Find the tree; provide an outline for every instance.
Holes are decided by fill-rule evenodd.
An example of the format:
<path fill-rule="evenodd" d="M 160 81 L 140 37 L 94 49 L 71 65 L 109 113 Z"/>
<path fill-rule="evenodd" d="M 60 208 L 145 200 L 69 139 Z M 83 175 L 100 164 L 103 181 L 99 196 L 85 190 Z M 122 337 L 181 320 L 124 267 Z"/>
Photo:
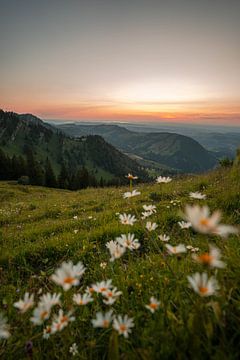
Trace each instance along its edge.
<path fill-rule="evenodd" d="M 53 188 L 57 187 L 57 181 L 50 161 L 47 156 L 45 167 L 45 180 L 44 182 L 45 186 L 49 187 L 53 187 Z"/>
<path fill-rule="evenodd" d="M 44 183 L 44 174 L 42 169 L 39 163 L 34 158 L 32 150 L 29 149 L 27 153 L 27 169 L 29 178 L 32 185 L 38 185 L 42 186 Z"/>
<path fill-rule="evenodd" d="M 66 168 L 64 163 L 63 162 L 61 168 L 58 178 L 58 186 L 63 189 L 65 189 L 69 188 L 69 176 Z"/>

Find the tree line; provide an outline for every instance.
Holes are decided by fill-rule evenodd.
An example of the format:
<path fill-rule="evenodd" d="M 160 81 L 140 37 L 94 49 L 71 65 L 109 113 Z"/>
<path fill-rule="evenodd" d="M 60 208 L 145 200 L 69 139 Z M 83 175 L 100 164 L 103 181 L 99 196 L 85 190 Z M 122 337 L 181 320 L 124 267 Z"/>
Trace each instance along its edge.
<path fill-rule="evenodd" d="M 38 161 L 30 149 L 26 150 L 26 157 L 14 155 L 11 157 L 5 153 L 1 148 L 0 150 L 0 180 L 16 180 L 19 184 L 44 186 L 54 188 L 58 188 L 74 190 L 83 189 L 89 187 L 120 186 L 121 182 L 120 178 L 115 178 L 109 181 L 107 181 L 101 177 L 99 180 L 83 166 L 75 171 L 66 167 L 65 162 L 62 162 L 60 171 L 57 177 L 54 171 L 50 160 L 48 156 L 43 164 Z"/>

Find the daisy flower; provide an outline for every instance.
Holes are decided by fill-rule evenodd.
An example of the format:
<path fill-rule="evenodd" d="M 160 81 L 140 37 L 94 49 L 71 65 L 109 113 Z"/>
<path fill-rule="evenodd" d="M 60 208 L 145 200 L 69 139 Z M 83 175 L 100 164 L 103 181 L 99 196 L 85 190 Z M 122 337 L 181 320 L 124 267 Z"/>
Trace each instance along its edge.
<path fill-rule="evenodd" d="M 57 269 L 55 273 L 51 277 L 52 281 L 53 281 L 57 284 L 62 286 L 64 291 L 65 291 L 69 290 L 72 286 L 76 286 L 80 284 L 79 283 L 81 277 L 85 271 L 85 269 L 82 263 L 83 262 L 79 262 L 75 265 L 73 265 L 72 261 L 68 261 L 70 262 L 63 262 L 60 268 Z"/>
<path fill-rule="evenodd" d="M 169 254 L 174 255 L 172 254 L 178 255 L 176 254 L 184 253 L 186 252 L 186 248 L 184 244 L 180 244 L 176 246 L 172 246 L 169 244 L 167 244 L 165 245 Z"/>
<path fill-rule="evenodd" d="M 164 177 L 160 176 L 158 178 L 157 176 L 156 182 L 159 183 L 168 183 L 172 181 L 172 178 L 168 177 Z"/>
<path fill-rule="evenodd" d="M 93 298 L 89 295 L 86 293 L 82 294 L 84 295 L 78 294 L 74 294 L 73 297 L 73 302 L 77 305 L 82 306 L 80 305 L 85 305 L 93 301 Z"/>
<path fill-rule="evenodd" d="M 206 199 L 206 195 L 199 192 L 190 192 L 189 197 L 190 195 L 190 198 L 202 200 L 200 199 Z"/>
<path fill-rule="evenodd" d="M 155 229 L 159 226 L 155 223 L 147 222 L 146 225 L 146 229 L 151 232 L 152 231 L 157 230 Z"/>
<path fill-rule="evenodd" d="M 129 198 L 140 195 L 142 193 L 138 192 L 140 191 L 134 190 L 131 192 L 126 192 L 123 194 L 123 198 Z"/>
<path fill-rule="evenodd" d="M 153 313 L 157 310 L 158 310 L 160 303 L 156 298 L 152 297 L 150 299 L 150 303 L 148 305 L 144 306 Z"/>
<path fill-rule="evenodd" d="M 76 343 L 74 343 L 70 346 L 69 351 L 69 353 L 73 355 L 71 356 L 74 356 L 78 354 L 78 348 Z"/>
<path fill-rule="evenodd" d="M 143 220 L 152 215 L 153 213 L 150 211 L 146 211 L 141 213 L 142 215 L 141 219 L 143 219 Z"/>
<path fill-rule="evenodd" d="M 135 326 L 134 325 L 133 319 L 128 317 L 128 315 L 123 315 L 125 316 L 119 315 L 113 319 L 113 328 L 120 334 L 118 335 L 123 335 L 127 339 L 132 330 L 130 329 Z"/>
<path fill-rule="evenodd" d="M 113 319 L 112 316 L 113 311 L 111 310 L 105 313 L 97 312 L 96 317 L 96 318 L 91 321 L 93 326 L 93 327 L 98 328 L 98 327 L 103 328 L 108 328 L 111 324 Z"/>
<path fill-rule="evenodd" d="M 118 291 L 116 287 L 114 288 L 103 292 L 102 294 L 105 299 L 105 300 L 102 301 L 107 305 L 112 305 L 118 298 L 122 293 L 121 291 Z"/>
<path fill-rule="evenodd" d="M 191 222 L 180 221 L 179 223 L 178 221 L 178 225 L 179 225 L 181 229 L 187 229 L 191 227 L 192 226 Z"/>
<path fill-rule="evenodd" d="M 105 281 L 97 282 L 97 283 L 92 285 L 92 287 L 96 293 L 100 293 L 102 294 L 107 291 L 111 290 L 113 288 L 112 281 L 113 280 L 109 279 Z"/>
<path fill-rule="evenodd" d="M 39 304 L 38 305 L 47 307 L 51 307 L 56 305 L 60 305 L 61 304 L 60 300 L 61 294 L 55 294 L 57 293 L 52 294 L 48 293 L 43 295 L 42 295 L 39 300 Z"/>
<path fill-rule="evenodd" d="M 107 242 L 106 245 L 106 246 L 109 250 L 111 256 L 110 261 L 112 262 L 116 259 L 120 258 L 125 252 L 126 251 L 126 247 L 121 246 L 119 242 L 111 240 L 112 241 Z"/>
<path fill-rule="evenodd" d="M 143 209 L 147 212 L 156 213 L 156 206 L 154 205 L 143 205 Z"/>
<path fill-rule="evenodd" d="M 51 310 L 52 306 L 49 304 L 40 304 L 34 309 L 33 314 L 33 315 L 30 320 L 35 325 L 40 325 L 50 317 Z"/>
<path fill-rule="evenodd" d="M 43 331 L 43 338 L 45 339 L 49 339 L 50 336 L 52 332 L 52 330 L 51 326 L 46 326 L 46 327 Z"/>
<path fill-rule="evenodd" d="M 221 214 L 219 211 L 215 211 L 211 216 L 210 211 L 208 207 L 206 206 L 201 207 L 197 205 L 192 205 L 194 206 L 187 205 L 185 209 L 185 217 L 187 221 L 190 221 L 194 229 L 199 232 L 205 234 L 215 234 L 219 235 L 223 237 L 227 237 L 231 233 L 238 233 L 237 229 L 232 226 L 224 225 L 219 224 L 221 218 Z"/>
<path fill-rule="evenodd" d="M 207 297 L 216 294 L 216 292 L 219 288 L 217 281 L 213 276 L 209 278 L 208 277 L 207 273 L 195 273 L 194 275 L 190 276 L 187 277 L 191 287 L 192 287 L 194 291 L 200 295 L 202 297 Z"/>
<path fill-rule="evenodd" d="M 130 225 L 132 226 L 137 220 L 135 216 L 136 215 L 134 215 L 123 213 L 124 214 L 119 214 L 119 218 L 121 223 L 125 225 Z"/>
<path fill-rule="evenodd" d="M 128 180 L 134 180 L 139 178 L 136 176 L 134 176 L 131 174 L 129 172 L 127 176 L 126 174 L 126 178 L 130 179 Z"/>
<path fill-rule="evenodd" d="M 4 314 L 0 313 L 0 339 L 8 339 L 11 335 L 9 331 L 9 325 L 7 323 L 7 319 L 2 315 Z"/>
<path fill-rule="evenodd" d="M 223 268 L 227 265 L 222 261 L 220 260 L 221 258 L 221 254 L 220 250 L 216 247 L 212 245 L 210 245 L 210 249 L 209 253 L 204 253 L 200 255 L 193 254 L 192 256 L 195 261 L 200 263 L 204 265 L 207 265 L 211 267 L 222 268 Z"/>
<path fill-rule="evenodd" d="M 28 309 L 32 308 L 34 304 L 34 297 L 33 293 L 31 296 L 27 291 L 24 295 L 23 301 L 21 298 L 18 302 L 15 302 L 13 306 L 19 309 L 21 313 L 25 313 Z"/>
<path fill-rule="evenodd" d="M 140 246 L 139 240 L 137 239 L 135 239 L 135 235 L 130 233 L 126 234 L 122 234 L 121 237 L 117 237 L 116 240 L 119 244 L 125 248 L 128 248 L 130 250 L 135 250 L 139 248 Z"/>
<path fill-rule="evenodd" d="M 170 240 L 170 236 L 168 236 L 165 234 L 161 235 L 158 236 L 158 237 L 161 241 L 166 242 L 168 242 Z"/>
<path fill-rule="evenodd" d="M 71 312 L 69 312 L 66 314 L 64 314 L 62 309 L 60 309 L 58 315 L 55 315 L 53 320 L 52 327 L 52 333 L 57 333 L 55 332 L 61 331 L 71 322 L 75 320 L 75 317 L 73 317 Z"/>

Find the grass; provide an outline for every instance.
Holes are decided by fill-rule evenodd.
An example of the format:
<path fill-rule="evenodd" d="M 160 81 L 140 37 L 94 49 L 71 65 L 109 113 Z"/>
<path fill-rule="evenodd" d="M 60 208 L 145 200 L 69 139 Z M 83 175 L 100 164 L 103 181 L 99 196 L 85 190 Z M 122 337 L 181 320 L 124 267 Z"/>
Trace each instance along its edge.
<path fill-rule="evenodd" d="M 142 192 L 140 196 L 126 200 L 121 197 L 127 188 L 90 189 L 74 192 L 36 187 L 26 187 L 4 182 L 0 183 L 0 244 L 1 248 L 0 259 L 0 310 L 8 319 L 12 336 L 7 340 L 0 340 L 0 359 L 69 359 L 69 348 L 75 341 L 79 352 L 74 359 L 141 359 L 145 360 L 158 359 L 240 359 L 239 341 L 240 337 L 240 272 L 239 261 L 240 249 L 238 236 L 231 236 L 225 241 L 219 237 L 199 234 L 190 229 L 182 231 L 176 222 L 182 220 L 180 211 L 186 204 L 200 202 L 189 200 L 189 191 L 203 191 L 208 197 L 199 204 L 208 204 L 211 210 L 221 209 L 224 223 L 240 225 L 240 191 L 239 170 L 220 169 L 214 172 L 200 176 L 191 176 L 176 180 L 168 184 L 151 184 L 135 186 Z M 43 327 L 34 327 L 30 321 L 31 311 L 20 315 L 12 305 L 27 291 L 34 293 L 36 300 L 41 292 L 62 292 L 61 288 L 50 281 L 49 277 L 62 262 L 69 260 L 83 262 L 87 269 L 81 281 L 80 286 L 62 294 L 65 309 L 72 308 L 71 297 L 77 290 L 83 292 L 87 286 L 97 281 L 110 279 L 123 294 L 112 307 L 116 314 L 127 314 L 134 319 L 135 326 L 128 339 L 117 335 L 113 329 L 94 329 L 91 324 L 91 319 L 95 317 L 96 312 L 109 310 L 108 306 L 104 305 L 100 297 L 94 297 L 94 302 L 82 307 L 74 308 L 76 320 L 61 332 L 51 336 L 47 341 L 42 338 Z M 182 243 L 200 248 L 200 252 L 208 250 L 208 243 L 213 243 L 222 251 L 223 259 L 227 265 L 225 269 L 215 270 L 205 270 L 211 275 L 215 274 L 221 287 L 218 295 L 202 299 L 189 288 L 187 276 L 204 270 L 202 265 L 194 263 L 190 253 L 184 254 L 180 257 L 167 256 L 162 242 L 158 240 L 157 235 L 167 233 L 171 237 L 170 244 L 175 245 Z M 127 232 L 133 232 L 142 244 L 138 251 L 126 252 L 122 258 L 110 263 L 110 257 L 105 245 L 107 241 Z M 153 204 L 157 206 L 157 213 L 147 220 L 157 222 L 158 229 L 150 234 L 145 231 L 146 220 L 140 220 L 143 204 Z M 120 224 L 117 213 L 134 213 L 139 220 L 133 227 Z M 145 307 L 152 295 L 161 301 L 160 309 L 152 315 Z M 104 262 L 108 263 L 105 269 L 99 265 Z M 32 349 L 26 347 L 32 341 Z"/>

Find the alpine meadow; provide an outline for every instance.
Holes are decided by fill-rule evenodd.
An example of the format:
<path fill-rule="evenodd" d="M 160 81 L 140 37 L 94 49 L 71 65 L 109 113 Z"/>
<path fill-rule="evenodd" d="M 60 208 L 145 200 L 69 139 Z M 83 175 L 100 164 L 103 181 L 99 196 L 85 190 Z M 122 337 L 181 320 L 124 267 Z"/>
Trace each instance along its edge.
<path fill-rule="evenodd" d="M 240 0 L 234 0 L 39 0 L 0 0 L 0 292 L 0 360 L 240 360 L 240 53 Z"/>
<path fill-rule="evenodd" d="M 155 184 L 137 184 L 135 192 L 132 187 L 136 181 L 129 173 L 131 188 L 86 189 L 77 192 L 37 187 L 1 183 L 1 288 L 0 293 L 3 310 L 1 316 L 1 358 L 67 359 L 72 352 L 80 359 L 142 359 L 195 358 L 236 359 L 240 357 L 239 342 L 240 299 L 239 288 L 239 236 L 237 232 L 240 221 L 239 211 L 240 197 L 240 170 L 239 159 L 230 167 L 222 167 L 206 175 L 187 176 L 182 179 L 158 178 Z"/>

